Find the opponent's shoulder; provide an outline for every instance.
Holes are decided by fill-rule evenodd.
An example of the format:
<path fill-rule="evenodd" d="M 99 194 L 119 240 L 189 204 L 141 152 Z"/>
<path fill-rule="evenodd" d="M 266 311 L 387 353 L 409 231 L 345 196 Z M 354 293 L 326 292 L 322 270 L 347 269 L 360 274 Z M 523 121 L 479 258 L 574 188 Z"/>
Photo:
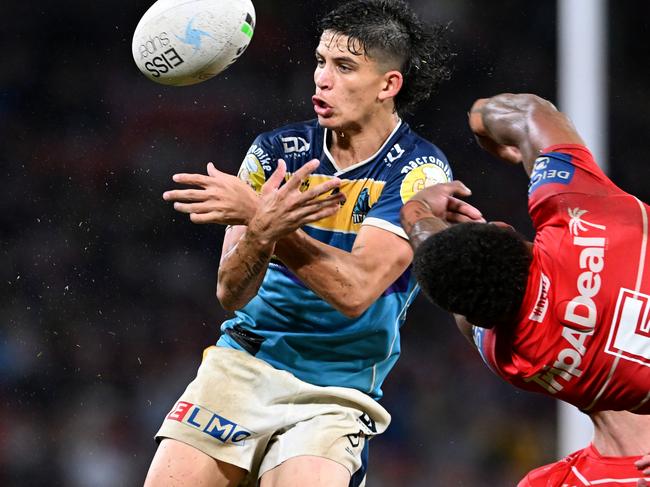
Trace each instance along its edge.
<path fill-rule="evenodd" d="M 524 479 L 522 479 L 516 487 L 546 487 L 550 485 L 562 485 L 562 481 L 571 473 L 571 468 L 578 458 L 580 458 L 585 450 L 579 450 L 556 462 L 539 467 L 529 472 Z"/>

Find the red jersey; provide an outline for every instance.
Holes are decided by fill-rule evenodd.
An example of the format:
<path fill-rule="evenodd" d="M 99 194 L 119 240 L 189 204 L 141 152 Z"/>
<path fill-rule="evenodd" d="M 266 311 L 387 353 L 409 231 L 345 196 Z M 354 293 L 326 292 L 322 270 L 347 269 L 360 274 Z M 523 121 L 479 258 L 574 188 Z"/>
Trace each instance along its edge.
<path fill-rule="evenodd" d="M 526 390 L 545 393 L 573 404 L 585 412 L 604 410 L 628 410 L 639 413 L 650 413 L 650 279 L 650 252 L 648 248 L 648 206 L 613 184 L 595 163 L 590 152 L 581 145 L 559 145 L 548 148 L 535 162 L 529 188 L 529 212 L 536 230 L 532 260 L 524 299 L 515 326 L 507 328 L 496 326 L 491 329 L 474 328 L 474 338 L 483 358 L 493 370 L 507 381 Z"/>
<path fill-rule="evenodd" d="M 630 457 L 611 457 L 601 456 L 594 446 L 591 446 L 573 453 L 558 462 L 541 467 L 532 471 L 523 479 L 519 483 L 517 487 L 581 487 L 588 486 L 611 487 L 635 487 L 638 479 L 642 477 L 641 472 L 634 466 L 634 462 L 642 457 L 638 456 Z"/>

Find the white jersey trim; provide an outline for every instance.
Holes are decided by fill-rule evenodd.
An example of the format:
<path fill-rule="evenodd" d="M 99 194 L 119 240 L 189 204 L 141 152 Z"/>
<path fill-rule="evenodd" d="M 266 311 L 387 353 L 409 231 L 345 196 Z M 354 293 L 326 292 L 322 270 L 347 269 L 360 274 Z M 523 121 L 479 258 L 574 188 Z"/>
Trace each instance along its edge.
<path fill-rule="evenodd" d="M 409 239 L 402 227 L 391 223 L 385 220 L 373 217 L 366 217 L 363 222 L 361 226 L 367 225 L 380 228 L 395 234 L 407 240 Z"/>
<path fill-rule="evenodd" d="M 402 120 L 398 119 L 396 126 L 378 150 L 370 157 L 358 163 L 343 169 L 339 168 L 334 158 L 330 152 L 327 144 L 329 129 L 325 128 L 324 133 L 323 148 L 324 152 L 336 170 L 335 176 L 339 176 L 343 174 L 375 160 L 380 152 L 383 150 L 398 130 L 402 124 Z"/>

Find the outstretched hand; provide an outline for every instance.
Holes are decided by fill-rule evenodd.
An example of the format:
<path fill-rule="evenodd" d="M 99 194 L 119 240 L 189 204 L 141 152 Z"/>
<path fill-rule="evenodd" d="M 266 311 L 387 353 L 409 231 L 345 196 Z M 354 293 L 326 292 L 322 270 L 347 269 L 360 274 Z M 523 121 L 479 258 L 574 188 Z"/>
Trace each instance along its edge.
<path fill-rule="evenodd" d="M 181 173 L 173 175 L 173 180 L 178 183 L 195 187 L 188 189 L 181 189 L 166 191 L 163 195 L 164 200 L 174 202 L 174 209 L 182 213 L 189 214 L 192 223 L 204 224 L 246 225 L 257 209 L 259 199 L 254 190 L 247 184 L 237 177 L 218 170 L 213 163 L 208 163 L 207 168 L 207 175 Z"/>
<path fill-rule="evenodd" d="M 284 160 L 280 159 L 276 170 L 263 185 L 261 199 L 257 211 L 249 223 L 249 233 L 255 234 L 262 241 L 275 241 L 284 236 L 307 224 L 335 214 L 345 200 L 345 196 L 337 191 L 341 182 L 338 178 L 332 178 L 312 188 L 301 192 L 301 186 L 303 182 L 321 163 L 315 159 L 310 161 L 294 172 L 284 185 L 280 186 L 286 175 L 286 164 Z"/>
<path fill-rule="evenodd" d="M 444 220 L 449 223 L 478 222 L 486 222 L 479 209 L 455 196 L 466 197 L 471 196 L 471 190 L 458 180 L 451 181 L 453 182 L 436 184 L 423 189 L 413 196 L 412 201 L 420 201 L 430 208 L 431 212 L 437 217 Z"/>

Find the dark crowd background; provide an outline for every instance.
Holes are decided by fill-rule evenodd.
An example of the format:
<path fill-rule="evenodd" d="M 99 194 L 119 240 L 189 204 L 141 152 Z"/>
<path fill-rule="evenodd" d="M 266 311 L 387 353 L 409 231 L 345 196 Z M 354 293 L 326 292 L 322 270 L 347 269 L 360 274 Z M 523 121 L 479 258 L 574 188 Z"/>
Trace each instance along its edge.
<path fill-rule="evenodd" d="M 131 34 L 150 0 L 38 2 L 5 1 L 0 5 L 0 173 L 2 184 L 0 293 L 0 486 L 140 486 L 156 446 L 151 435 L 197 369 L 203 348 L 215 342 L 223 313 L 213 293 L 224 228 L 193 225 L 160 199 L 175 172 L 203 172 L 207 161 L 234 173 L 255 134 L 288 122 L 313 118 L 311 103 L 315 19 L 335 5 L 332 1 L 256 0 L 257 28 L 251 45 L 241 59 L 219 77 L 193 87 L 173 88 L 157 85 L 140 74 L 131 57 Z M 555 459 L 555 401 L 516 391 L 491 374 L 456 330 L 448 316 L 419 297 L 403 329 L 403 356 L 385 384 L 384 406 L 394 414 L 389 432 L 371 443 L 369 487 L 511 486 L 532 468 Z M 466 125 L 466 112 L 475 98 L 503 92 L 533 92 L 556 101 L 556 6 L 554 1 L 411 0 L 413 7 L 428 21 L 448 23 L 456 53 L 453 79 L 406 121 L 444 150 L 458 177 L 474 189 L 473 201 L 489 219 L 509 221 L 532 237 L 526 209 L 526 179 L 522 169 L 495 162 L 477 148 Z M 610 174 L 621 187 L 649 201 L 645 144 L 650 133 L 648 71 L 650 2 L 612 2 L 609 8 Z"/>

